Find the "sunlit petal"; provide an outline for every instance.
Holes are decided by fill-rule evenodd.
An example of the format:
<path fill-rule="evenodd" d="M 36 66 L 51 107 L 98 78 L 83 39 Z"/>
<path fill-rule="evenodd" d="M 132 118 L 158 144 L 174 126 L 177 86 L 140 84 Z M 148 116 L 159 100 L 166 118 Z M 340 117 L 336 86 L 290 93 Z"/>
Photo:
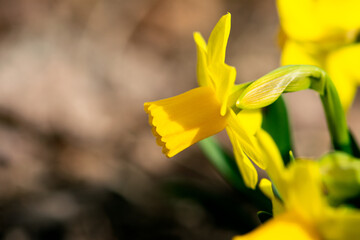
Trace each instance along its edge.
<path fill-rule="evenodd" d="M 208 41 L 208 56 L 209 64 L 216 63 L 224 63 L 225 60 L 226 48 L 230 32 L 231 26 L 231 15 L 232 14 L 228 13 L 226 15 L 222 16 L 222 17 L 218 22 L 211 33 L 211 34 Z"/>

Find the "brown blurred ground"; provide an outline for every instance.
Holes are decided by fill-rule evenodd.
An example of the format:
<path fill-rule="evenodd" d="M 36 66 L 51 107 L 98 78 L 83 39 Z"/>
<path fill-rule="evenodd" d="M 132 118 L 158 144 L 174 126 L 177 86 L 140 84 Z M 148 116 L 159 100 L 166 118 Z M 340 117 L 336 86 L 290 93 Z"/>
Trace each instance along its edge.
<path fill-rule="evenodd" d="M 278 66 L 279 50 L 276 44 L 277 18 L 274 1 L 230 0 L 172 0 L 143 0 L 123 1 L 97 0 L 35 1 L 15 0 L 0 2 L 0 237 L 7 239 L 61 239 L 160 239 L 229 239 L 237 232 L 246 231 L 255 225 L 243 226 L 248 219 L 222 225 L 219 221 L 223 215 L 215 215 L 199 204 L 184 198 L 171 201 L 164 195 L 161 185 L 179 179 L 187 179 L 196 186 L 201 186 L 213 196 L 223 195 L 228 201 L 235 195 L 203 157 L 197 147 L 193 147 L 173 159 L 166 159 L 156 145 L 143 110 L 143 102 L 173 96 L 196 86 L 195 70 L 196 56 L 192 33 L 199 30 L 207 39 L 212 28 L 225 12 L 232 12 L 232 28 L 228 49 L 227 62 L 236 67 L 239 82 L 254 80 Z M 329 143 L 320 103 L 315 94 L 306 92 L 288 96 L 295 133 L 295 139 L 299 155 L 316 157 L 328 149 Z M 359 125 L 355 125 L 359 112 L 354 112 L 350 117 L 356 130 L 355 135 L 360 132 Z M 251 211 L 245 200 L 238 203 L 243 212 Z"/>

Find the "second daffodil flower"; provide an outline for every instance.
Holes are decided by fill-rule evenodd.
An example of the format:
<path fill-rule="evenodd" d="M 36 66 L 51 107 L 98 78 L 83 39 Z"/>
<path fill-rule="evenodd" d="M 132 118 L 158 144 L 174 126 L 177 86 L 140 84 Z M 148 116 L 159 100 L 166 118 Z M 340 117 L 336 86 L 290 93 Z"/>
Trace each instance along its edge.
<path fill-rule="evenodd" d="M 356 93 L 357 86 L 360 86 L 360 65 L 358 60 L 360 56 L 360 45 L 358 41 L 360 26 L 360 1 L 356 0 L 294 0 L 290 1 L 286 0 L 277 0 L 278 11 L 281 25 L 285 38 L 283 46 L 281 63 L 284 65 L 301 64 L 314 65 L 322 68 L 328 72 L 336 87 L 345 112 L 349 109 Z"/>
<path fill-rule="evenodd" d="M 249 113 L 245 112 L 241 112 L 237 116 L 231 107 L 235 103 L 230 103 L 231 95 L 239 88 L 234 86 L 236 75 L 236 68 L 225 64 L 225 53 L 231 26 L 231 16 L 229 12 L 221 18 L 211 33 L 207 45 L 200 33 L 194 33 L 194 38 L 197 48 L 197 54 L 198 58 L 197 67 L 197 76 L 199 87 L 173 97 L 157 101 L 144 103 L 144 108 L 149 117 L 149 121 L 154 135 L 163 152 L 167 157 L 171 157 L 199 141 L 215 134 L 227 128 L 229 134 L 233 144 L 237 161 L 241 172 L 247 185 L 254 188 L 257 182 L 257 173 L 249 158 L 260 167 L 264 168 L 257 141 L 254 136 L 257 128 L 260 128 L 261 120 L 261 116 L 260 112 Z M 250 124 L 249 130 L 244 130 L 244 122 L 251 122 L 245 119 L 257 119 L 254 124 Z"/>
<path fill-rule="evenodd" d="M 253 231 L 247 234 L 233 238 L 233 240 L 251 240 L 274 239 L 283 240 L 287 239 L 304 240 L 347 240 L 358 239 L 360 232 L 359 226 L 360 222 L 360 210 L 346 206 L 346 204 L 335 206 L 331 205 L 328 200 L 328 195 L 338 197 L 348 196 L 348 187 L 359 188 L 359 182 L 348 181 L 351 178 L 357 178 L 359 171 L 358 159 L 352 160 L 343 153 L 336 154 L 322 165 L 312 160 L 296 159 L 286 167 L 283 164 L 280 154 L 277 149 L 275 144 L 269 135 L 266 132 L 259 130 L 258 137 L 260 144 L 264 149 L 265 161 L 271 161 L 266 170 L 272 182 L 266 178 L 262 179 L 259 185 L 261 190 L 272 200 L 274 218 L 268 221 Z M 276 194 L 273 189 L 277 189 Z"/>

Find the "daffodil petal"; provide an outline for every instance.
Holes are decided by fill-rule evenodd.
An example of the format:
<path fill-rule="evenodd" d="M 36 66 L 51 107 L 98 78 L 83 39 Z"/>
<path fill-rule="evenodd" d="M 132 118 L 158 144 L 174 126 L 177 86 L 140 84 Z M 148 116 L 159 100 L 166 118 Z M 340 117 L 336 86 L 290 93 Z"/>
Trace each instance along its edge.
<path fill-rule="evenodd" d="M 316 162 L 309 160 L 297 160 L 296 162 L 291 164 L 287 170 L 286 180 L 282 183 L 278 186 L 279 191 L 281 187 L 281 195 L 287 209 L 293 209 L 297 211 L 302 214 L 304 218 L 317 222 L 322 220 L 325 210 L 327 203 L 322 192 L 322 184 L 320 171 L 319 167 Z M 286 186 L 280 185 L 282 184 L 288 185 Z"/>
<path fill-rule="evenodd" d="M 266 171 L 270 177 L 274 182 L 276 186 L 280 185 L 283 180 L 282 174 L 283 174 L 285 168 L 282 159 L 279 149 L 278 149 L 276 144 L 272 138 L 265 130 L 261 129 L 259 129 L 258 133 L 257 131 L 256 137 L 259 143 L 259 145 L 263 152 L 264 160 L 266 167 Z"/>
<path fill-rule="evenodd" d="M 273 199 L 275 197 L 272 189 L 272 184 L 268 179 L 264 178 L 260 180 L 259 187 L 260 189 L 269 199 Z"/>
<path fill-rule="evenodd" d="M 228 13 L 227 14 L 221 17 L 221 18 L 216 25 L 210 35 L 208 42 L 208 60 L 209 64 L 218 63 L 224 63 L 225 61 L 226 48 L 230 32 L 231 26 L 231 15 L 232 14 Z"/>
<path fill-rule="evenodd" d="M 197 78 L 199 86 L 210 86 L 208 87 L 216 88 L 215 87 L 207 71 L 208 62 L 207 57 L 207 48 L 205 40 L 203 38 L 200 33 L 196 32 L 193 35 L 197 50 Z"/>
<path fill-rule="evenodd" d="M 273 188 L 272 184 L 268 179 L 264 178 L 260 180 L 259 186 L 260 190 L 272 201 L 272 205 L 273 209 L 272 209 L 274 217 L 284 212 L 285 211 L 284 207 L 278 198 L 276 197 L 275 196 L 273 192 Z"/>
<path fill-rule="evenodd" d="M 231 130 L 233 134 L 233 141 L 235 138 L 236 142 L 235 144 L 233 143 L 234 148 L 235 147 L 241 147 L 242 150 L 246 155 L 249 158 L 259 167 L 263 169 L 265 168 L 262 152 L 256 139 L 253 135 L 248 134 L 248 132 L 244 130 L 245 126 L 239 121 L 237 117 L 233 111 L 229 111 L 230 114 L 228 114 L 227 121 L 228 122 L 227 129 Z"/>
<path fill-rule="evenodd" d="M 311 0 L 277 0 L 277 4 L 281 25 L 285 32 L 290 38 L 305 42 L 332 42 L 337 43 L 342 42 L 346 42 L 346 26 L 339 26 L 338 24 L 334 25 L 335 19 L 339 22 L 338 11 L 332 12 L 332 15 L 323 8 L 325 7 L 329 8 L 331 4 L 334 9 L 345 2 L 322 0 L 317 1 Z"/>
<path fill-rule="evenodd" d="M 244 152 L 241 144 L 236 134 L 230 127 L 226 128 L 228 135 L 233 146 L 234 155 L 241 174 L 244 180 L 245 185 L 250 188 L 255 189 L 256 185 L 258 181 L 258 174 L 254 166 Z"/>
<path fill-rule="evenodd" d="M 338 92 L 340 99 L 345 110 L 348 110 L 355 96 L 356 91 L 356 87 L 360 84 L 360 61 L 359 63 L 360 55 L 360 44 L 354 44 L 339 49 L 335 51 L 331 52 L 327 58 L 326 64 L 326 68 Z"/>
<path fill-rule="evenodd" d="M 292 40 L 287 40 L 284 45 L 282 52 L 281 61 L 281 65 L 294 65 L 298 64 L 313 65 L 321 67 L 322 65 L 322 60 L 324 57 L 322 53 L 317 49 L 313 47 L 307 46 L 303 44 L 296 42 Z"/>
<path fill-rule="evenodd" d="M 222 104 L 221 109 L 221 115 L 225 116 L 228 106 L 228 100 L 235 82 L 236 76 L 236 70 L 235 68 L 224 63 L 219 63 L 215 64 L 211 64 L 208 69 L 210 75 L 212 80 L 215 85 L 215 89 L 217 96 L 219 100 Z"/>
<path fill-rule="evenodd" d="M 254 135 L 261 129 L 262 119 L 262 114 L 260 109 L 248 110 L 244 109 L 246 110 L 241 110 L 237 115 L 237 120 L 241 122 L 243 126 L 247 126 L 244 128 L 248 133 L 250 135 Z"/>
<path fill-rule="evenodd" d="M 360 20 L 359 16 L 360 8 L 360 2 L 357 0 L 321 0 L 317 2 L 319 10 L 321 8 L 321 13 L 323 17 L 329 25 L 333 26 L 340 29 L 350 30 L 355 29 L 360 27 Z"/>

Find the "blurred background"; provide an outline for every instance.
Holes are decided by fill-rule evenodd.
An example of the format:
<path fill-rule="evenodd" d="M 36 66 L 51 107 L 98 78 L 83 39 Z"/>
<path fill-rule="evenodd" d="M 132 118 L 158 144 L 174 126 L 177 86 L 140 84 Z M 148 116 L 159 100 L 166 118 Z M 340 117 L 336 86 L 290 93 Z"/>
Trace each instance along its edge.
<path fill-rule="evenodd" d="M 249 197 L 235 190 L 224 181 L 203 155 L 198 147 L 194 146 L 171 159 L 167 159 L 156 144 L 143 109 L 143 102 L 174 96 L 196 86 L 196 51 L 192 36 L 193 31 L 200 31 L 206 39 L 220 17 L 227 12 L 232 12 L 232 26 L 227 53 L 227 63 L 237 67 L 237 82 L 252 81 L 279 66 L 280 48 L 277 43 L 278 25 L 275 1 L 255 0 L 135 0 L 131 1 L 119 0 L 15 0 L 0 2 L 0 238 L 8 240 L 46 239 L 83 239 L 229 239 L 236 234 L 247 232 L 257 225 L 256 208 Z M 329 138 L 320 102 L 315 93 L 305 91 L 286 96 L 291 116 L 297 155 L 305 157 L 318 157 L 329 149 Z M 360 138 L 358 98 L 349 118 L 355 137 Z M 219 136 L 225 146 L 230 147 L 225 136 L 223 132 Z"/>

